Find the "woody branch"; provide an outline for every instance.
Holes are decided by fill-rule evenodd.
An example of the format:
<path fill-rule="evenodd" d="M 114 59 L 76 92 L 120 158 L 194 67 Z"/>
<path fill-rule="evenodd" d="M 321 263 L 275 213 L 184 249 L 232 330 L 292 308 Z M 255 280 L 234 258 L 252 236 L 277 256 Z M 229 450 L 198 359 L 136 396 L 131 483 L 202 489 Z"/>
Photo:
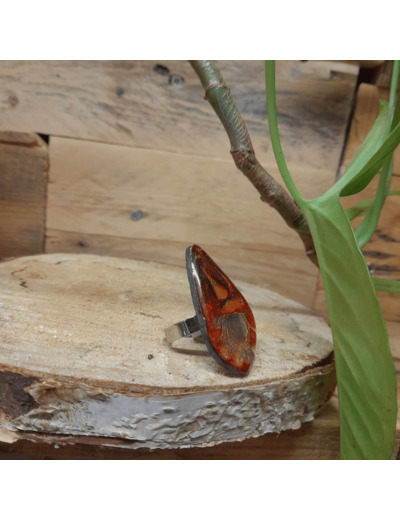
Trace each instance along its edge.
<path fill-rule="evenodd" d="M 230 140 L 232 156 L 237 167 L 249 180 L 258 191 L 262 200 L 274 208 L 291 228 L 295 230 L 303 241 L 307 255 L 313 263 L 317 264 L 316 255 L 312 238 L 305 218 L 299 207 L 288 193 L 262 166 L 256 158 L 250 137 L 243 119 L 234 102 L 229 89 L 225 84 L 221 74 L 215 64 L 208 60 L 190 60 L 189 62 L 198 76 L 205 91 L 205 98 L 211 105 L 221 121 Z"/>

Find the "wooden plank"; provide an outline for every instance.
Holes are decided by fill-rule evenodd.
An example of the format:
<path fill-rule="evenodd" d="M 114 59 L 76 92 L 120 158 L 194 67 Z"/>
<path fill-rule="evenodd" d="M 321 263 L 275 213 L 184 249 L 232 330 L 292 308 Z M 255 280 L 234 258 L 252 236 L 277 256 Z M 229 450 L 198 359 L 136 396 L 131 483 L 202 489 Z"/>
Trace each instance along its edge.
<path fill-rule="evenodd" d="M 198 78 L 186 61 L 66 61 L 1 61 L 0 66 L 0 79 L 6 100 L 0 105 L 0 129 L 24 131 L 33 130 L 40 133 L 214 157 L 229 158 L 229 143 L 221 124 L 206 101 Z M 321 62 L 277 61 L 277 101 L 283 144 L 287 159 L 307 167 L 328 169 L 334 172 L 338 166 L 359 67 L 336 62 Z M 217 62 L 249 129 L 256 152 L 262 161 L 272 159 L 266 116 L 264 65 L 262 61 L 225 61 Z"/>
<path fill-rule="evenodd" d="M 379 70 L 378 76 L 374 82 L 377 86 L 386 89 L 390 89 L 391 80 L 392 76 L 394 61 L 392 60 L 385 60 Z M 400 88 L 400 86 L 398 86 L 398 91 Z"/>
<path fill-rule="evenodd" d="M 370 241 L 363 249 L 364 256 L 374 273 L 375 277 L 400 280 L 400 212 L 399 197 L 389 197 L 386 201 L 379 220 L 377 228 Z M 388 99 L 388 90 L 380 89 L 373 85 L 361 85 L 358 94 L 357 103 L 346 149 L 343 160 L 342 171 L 348 164 L 371 127 L 378 113 L 379 98 Z M 378 296 L 385 319 L 391 321 L 400 321 L 400 300 L 398 294 L 383 292 L 378 292 Z M 376 177 L 362 193 L 341 199 L 345 208 L 350 207 L 364 199 L 374 196 L 379 181 Z M 391 189 L 400 191 L 400 147 L 394 153 L 393 170 Z M 325 299 L 322 284 L 319 280 L 313 304 L 314 308 L 326 312 Z M 354 227 L 359 225 L 361 218 L 354 220 Z"/>
<path fill-rule="evenodd" d="M 182 265 L 185 247 L 192 243 L 198 243 L 208 249 L 217 260 L 228 265 L 233 276 L 270 288 L 307 305 L 311 305 L 318 271 L 305 256 L 302 243 L 294 231 L 290 230 L 276 212 L 260 201 L 259 196 L 247 179 L 238 172 L 231 161 L 212 159 L 59 138 L 52 138 L 50 143 L 51 165 L 48 201 L 46 252 L 74 252 L 95 253 L 164 262 L 173 265 Z M 293 168 L 300 189 L 309 196 L 320 194 L 331 185 L 331 173 L 301 168 Z M 141 212 L 142 219 L 131 220 L 131 211 Z"/>
<path fill-rule="evenodd" d="M 44 234 L 48 169 L 48 147 L 36 134 L 13 132 L 0 132 L 0 257 L 16 256 L 44 252 Z"/>

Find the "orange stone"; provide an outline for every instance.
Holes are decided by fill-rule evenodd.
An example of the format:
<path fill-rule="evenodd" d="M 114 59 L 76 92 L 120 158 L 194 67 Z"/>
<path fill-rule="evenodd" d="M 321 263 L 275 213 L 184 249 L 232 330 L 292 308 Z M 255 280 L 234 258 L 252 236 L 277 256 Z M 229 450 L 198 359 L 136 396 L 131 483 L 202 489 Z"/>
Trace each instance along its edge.
<path fill-rule="evenodd" d="M 243 375 L 247 374 L 254 359 L 254 353 L 256 342 L 256 326 L 254 317 L 249 305 L 241 293 L 229 278 L 217 265 L 203 249 L 196 244 L 186 249 L 186 265 L 192 298 L 199 326 L 204 340 L 211 355 L 222 365 L 237 375 Z"/>

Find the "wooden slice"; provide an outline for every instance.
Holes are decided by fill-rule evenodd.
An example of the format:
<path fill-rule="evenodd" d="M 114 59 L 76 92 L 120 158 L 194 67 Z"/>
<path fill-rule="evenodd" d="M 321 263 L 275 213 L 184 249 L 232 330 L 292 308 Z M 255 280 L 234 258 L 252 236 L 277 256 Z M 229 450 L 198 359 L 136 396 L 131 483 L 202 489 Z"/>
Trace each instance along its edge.
<path fill-rule="evenodd" d="M 44 436 L 91 437 L 106 446 L 118 442 L 129 448 L 169 448 L 210 446 L 300 427 L 302 422 L 311 421 L 319 409 L 329 398 L 335 386 L 335 376 L 330 329 L 321 319 L 299 304 L 261 287 L 235 281 L 253 310 L 257 329 L 256 357 L 249 374 L 244 377 L 233 377 L 209 355 L 205 345 L 190 339 L 182 339 L 171 347 L 165 342 L 164 329 L 194 313 L 185 269 L 153 263 L 91 255 L 53 254 L 20 258 L 0 263 L 0 441 L 13 442 L 37 431 Z"/>

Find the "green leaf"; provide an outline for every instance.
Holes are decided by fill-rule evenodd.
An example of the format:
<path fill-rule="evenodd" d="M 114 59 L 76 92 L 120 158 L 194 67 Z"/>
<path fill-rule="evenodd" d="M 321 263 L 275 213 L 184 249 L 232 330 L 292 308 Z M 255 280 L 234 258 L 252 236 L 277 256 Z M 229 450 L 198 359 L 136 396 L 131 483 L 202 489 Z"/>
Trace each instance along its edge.
<path fill-rule="evenodd" d="M 353 220 L 358 217 L 366 214 L 376 197 L 372 197 L 360 202 L 351 207 L 346 209 L 345 211 L 349 220 Z M 400 195 L 400 190 L 390 190 L 386 196 L 396 196 Z"/>
<path fill-rule="evenodd" d="M 286 164 L 283 153 L 280 141 L 277 119 L 275 96 L 275 63 L 272 59 L 265 62 L 265 71 L 267 100 L 267 112 L 269 127 L 270 137 L 275 157 L 279 170 L 287 188 L 294 199 L 298 204 L 303 200 L 292 179 Z"/>
<path fill-rule="evenodd" d="M 365 217 L 355 232 L 357 242 L 360 248 L 363 248 L 370 240 L 377 226 L 381 211 L 390 187 L 392 175 L 393 156 L 391 153 L 385 160 L 380 174 L 379 181 L 375 197 Z M 390 133 L 390 129 L 397 124 L 394 120 L 395 108 L 395 100 L 399 76 L 400 64 L 399 60 L 395 60 L 393 69 L 390 93 L 389 98 L 389 115 L 384 135 L 385 137 Z M 397 113 L 396 120 L 397 122 Z"/>
<path fill-rule="evenodd" d="M 379 100 L 379 111 L 378 116 L 369 132 L 341 178 L 332 189 L 340 191 L 340 196 L 347 196 L 357 193 L 366 187 L 381 167 L 385 165 L 383 174 L 380 180 L 380 193 L 378 194 L 376 206 L 380 208 L 377 212 L 375 209 L 371 219 L 376 221 L 376 212 L 379 213 L 390 185 L 391 171 L 390 159 L 393 152 L 400 142 L 400 108 L 399 97 L 395 107 L 395 100 L 399 76 L 400 66 L 399 60 L 395 60 L 393 70 L 389 100 L 389 104 L 383 100 Z"/>
<path fill-rule="evenodd" d="M 351 207 L 346 209 L 345 211 L 349 220 L 351 221 L 360 216 L 362 216 L 366 214 L 368 210 L 371 206 L 374 199 L 375 198 L 371 197 L 362 201 Z"/>
<path fill-rule="evenodd" d="M 388 102 L 381 100 L 379 102 L 379 113 L 371 129 L 367 135 L 341 177 L 335 185 L 335 189 L 340 191 L 342 196 L 350 195 L 361 191 L 372 179 L 375 174 L 379 171 L 380 165 L 378 164 L 375 171 L 368 168 L 368 175 L 362 173 L 367 166 L 369 161 L 380 148 L 384 142 L 388 121 L 390 115 Z"/>
<path fill-rule="evenodd" d="M 400 142 L 400 122 L 383 141 L 379 133 L 384 131 L 383 123 L 387 121 L 383 118 L 378 126 L 376 121 L 366 139 L 370 136 L 372 131 L 380 145 L 374 145 L 371 142 L 364 150 L 364 156 L 359 158 L 357 162 L 353 163 L 355 156 L 343 175 L 339 180 L 329 191 L 333 193 L 337 193 L 341 196 L 348 196 L 357 193 L 366 187 L 382 166 L 386 158 L 389 158 Z M 385 115 L 387 111 L 383 111 L 381 118 Z"/>
<path fill-rule="evenodd" d="M 398 96 L 394 112 L 393 122 L 392 127 L 394 127 L 399 123 L 400 119 L 400 96 Z"/>
<path fill-rule="evenodd" d="M 333 339 L 338 384 L 340 425 L 341 430 L 340 441 L 341 459 L 386 459 L 391 457 L 395 436 L 397 409 L 396 377 L 385 325 L 369 272 L 362 254 L 358 247 L 349 221 L 346 214 L 337 198 L 323 196 L 303 204 L 303 209 L 312 233 L 316 249 L 326 296 Z"/>
<path fill-rule="evenodd" d="M 400 280 L 383 279 L 379 278 L 372 277 L 372 281 L 376 291 L 382 291 L 394 293 L 400 293 Z"/>
<path fill-rule="evenodd" d="M 387 188 L 390 183 L 392 172 L 392 165 L 393 161 L 391 155 L 384 163 L 380 176 L 378 186 L 375 197 L 363 220 L 356 230 L 355 234 L 358 245 L 361 249 L 369 242 L 376 228 L 387 193 Z"/>
<path fill-rule="evenodd" d="M 303 199 L 295 186 L 285 161 L 281 147 L 276 116 L 274 62 L 268 61 L 266 67 L 267 104 L 271 141 L 278 166 L 287 187 L 305 215 L 314 241 L 325 291 L 333 339 L 339 396 L 340 434 L 340 454 L 342 459 L 386 459 L 391 457 L 394 442 L 397 413 L 397 394 L 395 369 L 389 346 L 386 328 L 368 269 L 358 245 L 349 220 L 339 201 L 340 193 L 349 194 L 357 192 L 378 171 L 386 157 L 394 150 L 400 137 L 400 123 L 386 140 L 382 142 L 382 131 L 387 123 L 387 108 L 383 105 L 377 121 L 363 144 L 363 149 L 350 164 L 343 178 L 322 196 L 312 200 Z"/>

